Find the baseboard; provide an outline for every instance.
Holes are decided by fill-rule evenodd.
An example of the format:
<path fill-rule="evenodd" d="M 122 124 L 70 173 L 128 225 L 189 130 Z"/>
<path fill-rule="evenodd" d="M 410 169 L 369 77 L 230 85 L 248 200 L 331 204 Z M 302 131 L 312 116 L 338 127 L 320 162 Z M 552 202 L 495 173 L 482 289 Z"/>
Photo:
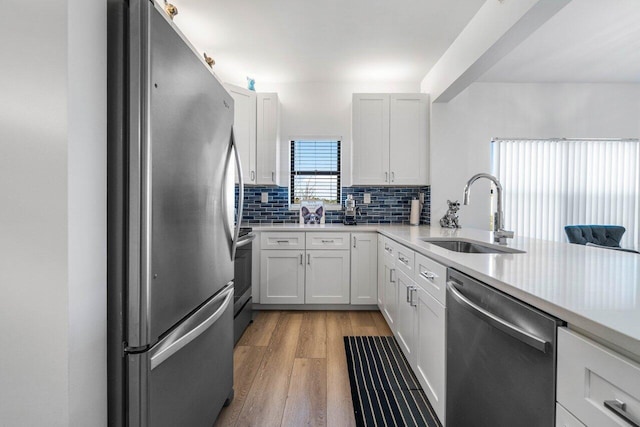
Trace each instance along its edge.
<path fill-rule="evenodd" d="M 337 311 L 379 311 L 378 305 L 362 305 L 340 304 L 259 304 L 253 303 L 253 310 L 290 310 L 311 311 L 320 310 L 324 311 L 328 310 Z"/>

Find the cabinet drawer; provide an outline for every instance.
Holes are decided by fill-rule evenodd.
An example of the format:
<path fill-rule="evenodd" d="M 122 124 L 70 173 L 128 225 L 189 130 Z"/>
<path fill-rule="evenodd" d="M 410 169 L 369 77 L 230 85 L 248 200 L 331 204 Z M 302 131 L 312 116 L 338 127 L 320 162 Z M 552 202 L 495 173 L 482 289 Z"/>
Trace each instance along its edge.
<path fill-rule="evenodd" d="M 414 269 L 415 257 L 415 252 L 401 245 L 397 245 L 397 259 L 396 264 L 399 269 L 412 279 L 415 279 Z"/>
<path fill-rule="evenodd" d="M 278 249 L 286 250 L 295 249 L 305 249 L 305 233 L 299 232 L 263 232 L 261 235 L 261 250 Z"/>
<path fill-rule="evenodd" d="M 392 262 L 396 259 L 397 253 L 397 245 L 391 240 L 389 238 L 383 237 L 382 249 L 383 249 L 385 257 L 388 261 Z"/>
<path fill-rule="evenodd" d="M 556 404 L 556 420 L 555 427 L 586 427 L 578 420 L 563 407 L 559 404 Z"/>
<path fill-rule="evenodd" d="M 310 232 L 306 234 L 306 249 L 318 249 L 329 250 L 327 249 L 345 250 L 350 248 L 350 233 L 340 232 Z"/>
<path fill-rule="evenodd" d="M 557 401 L 576 417 L 590 426 L 626 426 L 631 425 L 622 419 L 625 415 L 640 425 L 640 365 L 596 343 L 565 328 L 558 328 L 558 364 Z M 611 402 L 615 404 L 616 400 L 625 404 L 624 410 L 620 409 L 618 414 L 605 406 L 605 402 Z"/>
<path fill-rule="evenodd" d="M 444 306 L 446 303 L 446 267 L 420 254 L 415 254 L 416 282 L 420 286 Z"/>

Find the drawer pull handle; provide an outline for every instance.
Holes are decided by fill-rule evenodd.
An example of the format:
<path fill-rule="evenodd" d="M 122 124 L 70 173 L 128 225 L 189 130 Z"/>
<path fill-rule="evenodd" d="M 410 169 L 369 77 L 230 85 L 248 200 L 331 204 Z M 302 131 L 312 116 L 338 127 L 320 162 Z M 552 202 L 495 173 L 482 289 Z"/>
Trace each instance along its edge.
<path fill-rule="evenodd" d="M 417 307 L 418 303 L 414 301 L 414 292 L 418 292 L 418 288 L 414 286 L 411 286 L 410 291 L 410 300 L 409 302 L 411 307 Z"/>
<path fill-rule="evenodd" d="M 353 236 L 353 248 L 356 248 L 357 246 L 357 240 L 356 236 Z"/>
<path fill-rule="evenodd" d="M 400 256 L 399 255 L 399 260 L 403 262 L 406 265 L 408 265 L 408 259 L 404 257 Z"/>
<path fill-rule="evenodd" d="M 303 255 L 304 254 L 300 253 L 300 265 L 303 265 Z"/>
<path fill-rule="evenodd" d="M 407 286 L 406 289 L 406 302 L 409 303 L 410 303 L 410 296 L 409 296 L 410 294 L 411 286 Z"/>
<path fill-rule="evenodd" d="M 394 275 L 395 269 L 390 269 L 390 279 L 389 279 L 391 283 L 395 283 L 397 281 L 394 279 Z"/>
<path fill-rule="evenodd" d="M 286 240 L 277 240 L 278 245 L 279 244 L 287 243 L 290 241 Z"/>
<path fill-rule="evenodd" d="M 310 265 L 311 265 L 311 254 L 307 254 L 307 264 Z"/>
<path fill-rule="evenodd" d="M 330 240 L 321 240 L 323 244 L 324 243 L 334 243 L 334 240 L 332 239 Z"/>
<path fill-rule="evenodd" d="M 423 271 L 419 274 L 426 279 L 430 280 L 434 280 L 437 276 L 438 277 L 435 273 L 428 271 Z"/>
<path fill-rule="evenodd" d="M 608 400 L 604 402 L 604 406 L 611 411 L 616 415 L 621 418 L 634 427 L 640 427 L 640 421 L 634 420 L 631 416 L 626 410 L 626 403 L 622 402 L 618 400 Z"/>

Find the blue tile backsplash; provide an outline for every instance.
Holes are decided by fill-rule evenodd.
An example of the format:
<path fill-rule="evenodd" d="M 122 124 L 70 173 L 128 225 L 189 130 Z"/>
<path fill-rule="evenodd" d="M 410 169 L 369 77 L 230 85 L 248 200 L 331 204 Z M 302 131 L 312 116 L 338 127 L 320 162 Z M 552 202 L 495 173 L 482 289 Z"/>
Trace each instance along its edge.
<path fill-rule="evenodd" d="M 342 205 L 348 194 L 352 195 L 362 212 L 357 218 L 357 223 L 380 224 L 409 224 L 410 201 L 418 196 L 419 191 L 425 193 L 425 202 L 421 213 L 420 224 L 430 224 L 430 186 L 421 187 L 342 187 Z M 258 186 L 245 187 L 244 196 L 244 207 L 243 222 L 258 224 L 285 223 L 299 223 L 299 212 L 289 210 L 288 187 Z M 328 210 L 326 214 L 326 223 L 342 223 L 344 215 L 342 210 Z M 364 193 L 371 193 L 371 204 L 363 204 Z M 261 203 L 261 195 L 264 192 L 268 193 L 268 203 Z M 238 191 L 236 187 L 236 204 L 237 206 Z"/>

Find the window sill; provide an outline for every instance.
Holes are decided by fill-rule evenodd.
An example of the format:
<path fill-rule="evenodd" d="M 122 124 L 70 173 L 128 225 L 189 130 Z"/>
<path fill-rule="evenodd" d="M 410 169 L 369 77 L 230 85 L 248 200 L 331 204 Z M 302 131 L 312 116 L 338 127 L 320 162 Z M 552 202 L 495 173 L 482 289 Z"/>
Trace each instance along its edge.
<path fill-rule="evenodd" d="M 324 206 L 325 210 L 330 211 L 337 211 L 342 210 L 342 205 L 338 204 L 325 204 Z M 299 211 L 300 209 L 300 205 L 298 204 L 290 204 L 289 207 L 289 211 Z"/>

